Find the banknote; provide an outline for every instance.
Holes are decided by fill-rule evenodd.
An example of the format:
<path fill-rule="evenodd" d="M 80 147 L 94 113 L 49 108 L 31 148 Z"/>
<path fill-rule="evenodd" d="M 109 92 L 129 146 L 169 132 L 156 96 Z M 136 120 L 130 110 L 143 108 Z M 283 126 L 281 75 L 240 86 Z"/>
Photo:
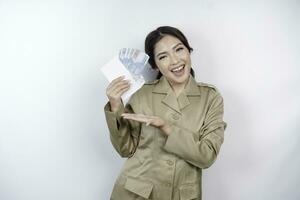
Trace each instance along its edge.
<path fill-rule="evenodd" d="M 129 48 L 122 48 L 119 52 L 119 59 L 128 70 L 136 81 L 141 82 L 145 81 L 144 80 L 142 73 L 144 70 L 146 64 L 147 64 L 149 57 L 147 54 L 137 49 Z"/>
<path fill-rule="evenodd" d="M 101 71 L 110 82 L 119 76 L 124 75 L 126 80 L 130 80 L 131 84 L 130 89 L 122 95 L 123 102 L 126 103 L 129 99 L 131 95 L 141 87 L 145 82 L 145 76 L 147 80 L 150 77 L 146 74 L 150 72 L 147 66 L 149 56 L 145 53 L 137 49 L 131 48 L 122 48 L 114 58 L 103 66 L 101 67 Z"/>

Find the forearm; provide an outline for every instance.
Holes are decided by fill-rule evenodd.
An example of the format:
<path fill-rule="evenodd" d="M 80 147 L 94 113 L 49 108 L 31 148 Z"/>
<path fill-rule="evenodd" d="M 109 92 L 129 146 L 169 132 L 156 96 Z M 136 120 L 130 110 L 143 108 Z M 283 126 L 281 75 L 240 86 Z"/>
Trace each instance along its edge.
<path fill-rule="evenodd" d="M 123 157 L 128 157 L 134 152 L 137 145 L 138 135 L 139 130 L 137 129 L 139 128 L 136 123 L 130 124 L 128 120 L 122 119 L 121 114 L 125 112 L 126 109 L 122 106 L 124 105 L 119 105 L 118 109 L 113 112 L 111 107 L 109 103 L 107 103 L 104 108 L 106 120 L 110 134 L 110 137 L 112 144 L 118 153 Z"/>
<path fill-rule="evenodd" d="M 207 168 L 213 164 L 219 152 L 221 146 L 224 140 L 224 129 L 222 125 L 218 128 L 208 133 L 202 133 L 207 135 L 199 140 L 200 133 L 194 133 L 187 130 L 174 125 L 171 125 L 172 129 L 170 134 L 167 139 L 165 144 L 164 149 L 169 152 L 177 155 L 188 162 L 200 168 Z"/>

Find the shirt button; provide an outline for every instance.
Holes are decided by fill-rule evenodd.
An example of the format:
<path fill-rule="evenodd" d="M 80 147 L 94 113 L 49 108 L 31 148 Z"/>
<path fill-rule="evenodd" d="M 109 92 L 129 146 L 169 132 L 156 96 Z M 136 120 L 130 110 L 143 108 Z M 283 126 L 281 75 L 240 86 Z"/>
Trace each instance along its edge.
<path fill-rule="evenodd" d="M 166 182 L 162 184 L 167 187 L 171 187 L 173 185 L 171 184 L 172 183 Z"/>
<path fill-rule="evenodd" d="M 169 166 L 170 164 L 170 166 L 174 164 L 174 162 L 170 160 L 168 160 L 166 161 Z"/>
<path fill-rule="evenodd" d="M 178 120 L 180 118 L 178 113 L 174 113 L 173 116 L 172 116 L 174 120 Z"/>

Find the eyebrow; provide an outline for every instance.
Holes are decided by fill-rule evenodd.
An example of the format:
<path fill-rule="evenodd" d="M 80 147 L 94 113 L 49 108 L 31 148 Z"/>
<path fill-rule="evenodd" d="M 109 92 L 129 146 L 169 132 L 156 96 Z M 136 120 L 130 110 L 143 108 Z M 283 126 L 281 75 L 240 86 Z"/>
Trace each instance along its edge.
<path fill-rule="evenodd" d="M 172 48 L 174 49 L 178 46 L 182 44 L 181 42 L 177 44 Z M 157 56 L 158 56 L 167 52 L 161 52 L 156 55 Z"/>

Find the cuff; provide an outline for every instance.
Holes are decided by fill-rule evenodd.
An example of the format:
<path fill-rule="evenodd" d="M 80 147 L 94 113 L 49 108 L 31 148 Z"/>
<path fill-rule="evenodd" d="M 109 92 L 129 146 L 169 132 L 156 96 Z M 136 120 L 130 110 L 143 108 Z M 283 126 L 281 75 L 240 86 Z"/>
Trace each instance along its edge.
<path fill-rule="evenodd" d="M 115 117 L 120 117 L 122 113 L 123 114 L 125 110 L 125 109 L 123 105 L 124 104 L 120 104 L 118 108 L 115 112 L 111 111 L 111 106 L 109 102 L 107 102 L 104 108 L 105 113 L 108 115 Z"/>

